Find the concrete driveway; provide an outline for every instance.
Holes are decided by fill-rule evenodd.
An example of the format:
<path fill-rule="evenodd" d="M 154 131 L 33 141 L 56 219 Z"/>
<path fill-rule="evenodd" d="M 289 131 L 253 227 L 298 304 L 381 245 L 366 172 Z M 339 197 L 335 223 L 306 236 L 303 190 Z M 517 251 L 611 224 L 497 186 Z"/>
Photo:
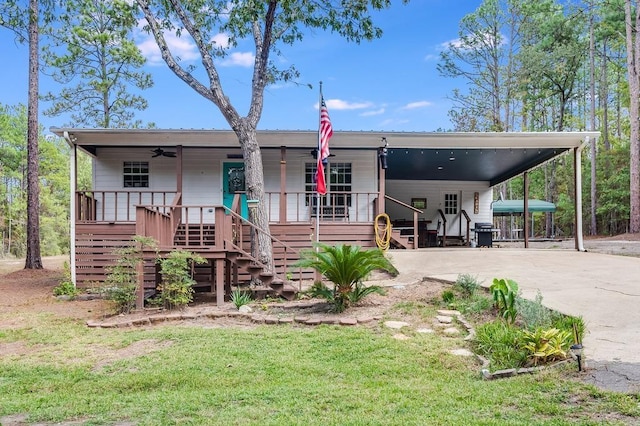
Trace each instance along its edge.
<path fill-rule="evenodd" d="M 541 292 L 545 306 L 566 314 L 581 316 L 585 321 L 588 332 L 583 341 L 587 360 L 604 365 L 611 363 L 640 363 L 640 258 L 560 249 L 466 248 L 435 248 L 415 250 L 396 250 L 388 252 L 403 278 L 410 279 L 433 278 L 454 281 L 461 273 L 477 276 L 482 285 L 488 287 L 494 278 L 508 278 L 517 281 L 523 297 L 534 300 L 537 290 Z"/>

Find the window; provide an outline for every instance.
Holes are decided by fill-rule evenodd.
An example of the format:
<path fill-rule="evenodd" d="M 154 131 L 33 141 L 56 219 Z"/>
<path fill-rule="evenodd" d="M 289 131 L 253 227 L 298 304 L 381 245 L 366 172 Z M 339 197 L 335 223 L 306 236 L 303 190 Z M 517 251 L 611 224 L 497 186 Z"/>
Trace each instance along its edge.
<path fill-rule="evenodd" d="M 448 193 L 444 195 L 444 213 L 447 215 L 453 215 L 458 213 L 458 194 L 454 193 Z"/>
<path fill-rule="evenodd" d="M 351 163 L 331 163 L 324 168 L 328 175 L 327 183 L 328 189 L 327 196 L 321 198 L 322 205 L 345 206 L 351 206 L 352 176 L 352 167 Z M 315 178 L 317 163 L 305 163 L 305 191 L 307 194 L 306 205 L 309 205 L 309 199 L 313 199 L 312 203 L 315 204 Z"/>
<path fill-rule="evenodd" d="M 123 167 L 123 188 L 149 188 L 149 163 L 145 161 L 125 161 Z"/>

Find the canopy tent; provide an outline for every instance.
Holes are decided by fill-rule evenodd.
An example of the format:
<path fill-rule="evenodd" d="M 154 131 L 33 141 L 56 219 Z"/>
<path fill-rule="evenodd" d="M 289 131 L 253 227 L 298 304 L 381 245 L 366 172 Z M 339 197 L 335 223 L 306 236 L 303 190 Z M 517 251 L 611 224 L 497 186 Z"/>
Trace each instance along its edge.
<path fill-rule="evenodd" d="M 494 216 L 522 215 L 524 211 L 524 200 L 497 200 L 492 203 L 493 215 Z M 555 204 L 550 202 L 534 199 L 530 199 L 528 202 L 528 210 L 530 213 L 541 212 L 555 212 L 556 208 Z"/>

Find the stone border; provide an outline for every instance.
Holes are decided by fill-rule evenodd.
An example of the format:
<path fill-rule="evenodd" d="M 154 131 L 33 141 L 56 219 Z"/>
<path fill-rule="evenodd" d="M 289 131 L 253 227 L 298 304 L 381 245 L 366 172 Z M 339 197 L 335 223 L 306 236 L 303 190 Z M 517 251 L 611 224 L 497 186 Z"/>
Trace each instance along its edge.
<path fill-rule="evenodd" d="M 194 313 L 186 312 L 170 312 L 150 315 L 138 318 L 124 318 L 120 319 L 116 317 L 107 322 L 91 320 L 87 321 L 86 325 L 91 328 L 121 328 L 150 325 L 174 321 L 203 319 L 236 318 L 249 321 L 258 324 L 292 324 L 294 323 L 313 326 L 324 324 L 333 325 L 353 326 L 361 324 L 365 324 L 382 319 L 380 316 L 338 317 L 312 315 L 301 315 L 290 317 L 282 317 L 275 315 L 259 314 L 248 312 L 241 312 L 234 310 L 215 309 L 204 312 L 198 312 Z"/>

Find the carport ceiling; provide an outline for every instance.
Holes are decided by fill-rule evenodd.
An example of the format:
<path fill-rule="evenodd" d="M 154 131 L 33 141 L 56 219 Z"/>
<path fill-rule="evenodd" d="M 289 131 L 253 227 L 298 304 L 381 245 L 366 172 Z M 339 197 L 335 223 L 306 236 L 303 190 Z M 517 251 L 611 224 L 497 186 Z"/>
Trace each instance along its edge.
<path fill-rule="evenodd" d="M 530 149 L 515 148 L 481 149 L 433 149 L 396 148 L 388 150 L 386 177 L 392 180 L 448 180 L 471 181 L 488 181 L 491 186 L 498 184 L 554 157 L 568 150 L 560 148 L 540 148 Z"/>

